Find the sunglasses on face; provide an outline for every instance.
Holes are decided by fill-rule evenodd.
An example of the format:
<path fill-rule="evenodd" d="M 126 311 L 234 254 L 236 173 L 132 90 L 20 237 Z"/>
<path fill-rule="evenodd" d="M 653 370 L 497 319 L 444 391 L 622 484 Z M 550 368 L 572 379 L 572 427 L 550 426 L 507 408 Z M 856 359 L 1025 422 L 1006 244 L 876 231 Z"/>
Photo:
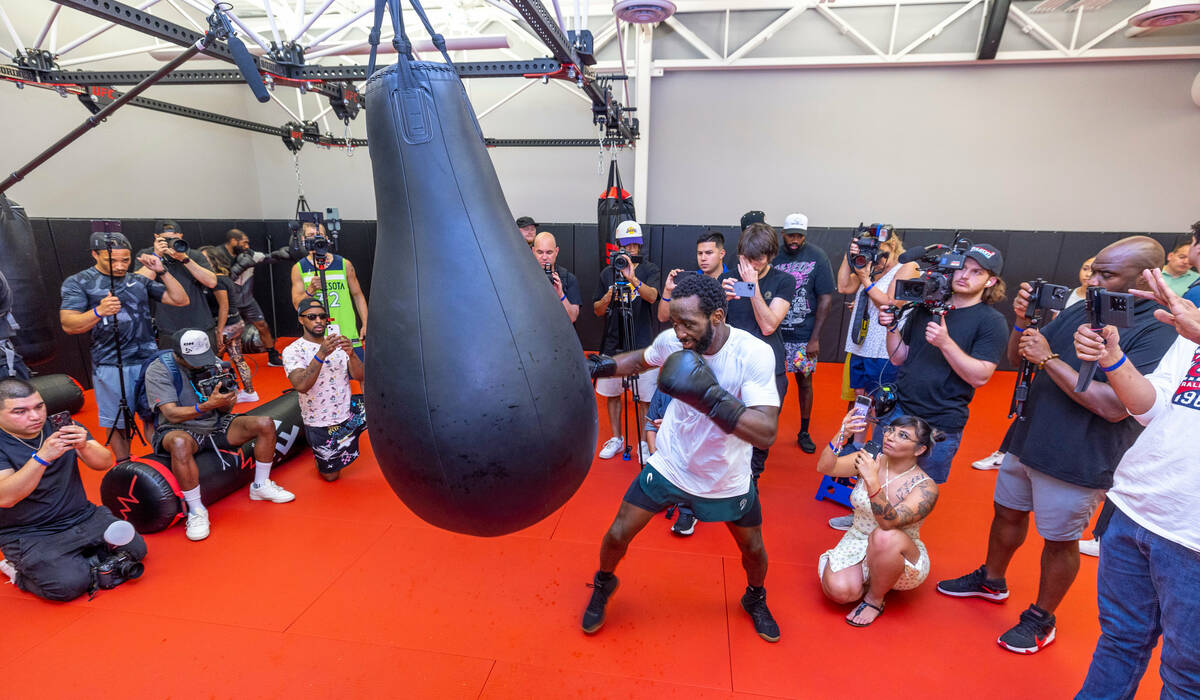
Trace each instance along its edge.
<path fill-rule="evenodd" d="M 326 314 L 302 314 L 300 317 L 311 321 L 320 320 L 328 320 L 329 316 Z"/>

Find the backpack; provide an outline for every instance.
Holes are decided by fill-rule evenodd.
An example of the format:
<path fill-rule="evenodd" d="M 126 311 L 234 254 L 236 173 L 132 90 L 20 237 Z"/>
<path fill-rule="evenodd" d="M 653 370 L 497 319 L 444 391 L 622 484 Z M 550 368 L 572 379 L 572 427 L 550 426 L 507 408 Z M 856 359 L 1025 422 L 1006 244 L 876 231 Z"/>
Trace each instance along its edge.
<path fill-rule="evenodd" d="M 178 364 L 174 358 L 174 351 L 169 349 L 159 351 L 144 361 L 141 366 L 141 373 L 134 386 L 133 410 L 146 422 L 158 427 L 158 413 L 150 406 L 145 387 L 145 375 L 150 365 L 160 359 L 170 372 L 177 395 L 181 393 L 184 387 L 184 378 Z"/>

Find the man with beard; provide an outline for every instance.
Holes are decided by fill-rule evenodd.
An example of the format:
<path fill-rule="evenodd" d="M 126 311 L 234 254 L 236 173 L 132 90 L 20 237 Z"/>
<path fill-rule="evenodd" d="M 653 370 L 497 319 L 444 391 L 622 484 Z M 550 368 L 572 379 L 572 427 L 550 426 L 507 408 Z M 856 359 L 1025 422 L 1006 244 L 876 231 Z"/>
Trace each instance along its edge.
<path fill-rule="evenodd" d="M 230 306 L 236 310 L 242 319 L 258 330 L 263 347 L 267 348 L 268 366 L 282 366 L 282 359 L 274 346 L 275 340 L 270 331 L 261 308 L 254 296 L 254 270 L 258 264 L 290 260 L 286 247 L 269 254 L 252 251 L 248 236 L 237 228 L 226 231 L 226 243 L 213 249 L 214 263 L 230 272 L 234 290 L 230 298 Z M 237 274 L 232 273 L 237 263 Z"/>
<path fill-rule="evenodd" d="M 832 303 L 835 286 L 831 264 L 825 252 L 819 246 L 806 244 L 806 236 L 808 219 L 803 213 L 793 213 L 786 217 L 783 229 L 784 246 L 773 262 L 772 267 L 795 278 L 795 295 L 790 308 L 780 325 L 779 330 L 785 353 L 785 368 L 795 376 L 801 413 L 801 427 L 796 439 L 804 453 L 814 453 L 816 448 L 809 434 L 809 428 L 814 398 L 812 380 L 819 357 L 819 337 Z"/>
<path fill-rule="evenodd" d="M 613 572 L 634 537 L 656 513 L 678 502 L 690 506 L 700 521 L 725 522 L 741 553 L 749 585 L 740 603 L 751 616 L 756 631 L 765 641 L 779 641 L 780 631 L 765 602 L 766 555 L 761 532 L 762 515 L 755 482 L 750 473 L 751 446 L 766 448 L 775 440 L 780 400 L 775 384 L 775 357 L 770 347 L 750 334 L 725 324 L 726 299 L 719 282 L 703 275 L 685 275 L 678 281 L 670 307 L 673 329 L 659 334 L 650 347 L 612 357 L 597 354 L 589 357 L 592 376 L 625 376 L 659 366 L 659 390 L 675 398 L 667 408 L 657 437 L 657 449 L 627 491 L 616 517 L 601 544 L 599 569 L 594 577 L 592 594 L 581 623 L 585 634 L 596 633 L 604 623 L 606 603 L 619 584 Z"/>

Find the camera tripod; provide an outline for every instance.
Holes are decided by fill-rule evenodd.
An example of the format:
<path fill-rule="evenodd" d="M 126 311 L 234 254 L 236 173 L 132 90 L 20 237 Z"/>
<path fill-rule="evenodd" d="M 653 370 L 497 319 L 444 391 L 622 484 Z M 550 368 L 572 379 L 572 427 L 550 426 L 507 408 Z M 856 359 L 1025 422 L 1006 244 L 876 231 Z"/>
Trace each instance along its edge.
<path fill-rule="evenodd" d="M 641 451 L 641 422 L 640 405 L 642 401 L 638 386 L 639 375 L 635 373 L 622 378 L 622 438 L 624 442 L 622 460 L 627 461 L 631 460 L 632 444 L 638 444 L 637 459 L 639 467 L 643 466 Z M 629 284 L 619 278 L 611 287 L 612 301 L 607 312 L 616 317 L 618 336 L 616 353 L 632 351 L 635 341 L 633 326 L 633 290 Z M 633 408 L 633 420 L 632 441 L 629 421 L 630 417 L 629 406 L 632 401 Z"/>
<path fill-rule="evenodd" d="M 147 444 L 146 440 L 136 422 L 135 414 L 129 407 L 124 380 L 124 370 L 118 314 L 114 314 L 111 318 L 113 325 L 114 345 L 117 363 L 118 379 L 120 390 L 116 419 L 113 426 L 109 428 L 104 445 L 109 445 L 117 431 L 121 430 L 125 438 L 132 444 L 132 438 L 135 434 L 143 445 Z M 110 294 L 116 298 L 116 286 L 112 266 L 113 241 L 111 236 L 105 236 L 105 248 L 108 254 L 109 274 L 108 272 Z M 102 323 L 106 323 L 109 317 L 105 317 Z M 124 428 L 118 428 L 118 424 L 122 424 Z"/>

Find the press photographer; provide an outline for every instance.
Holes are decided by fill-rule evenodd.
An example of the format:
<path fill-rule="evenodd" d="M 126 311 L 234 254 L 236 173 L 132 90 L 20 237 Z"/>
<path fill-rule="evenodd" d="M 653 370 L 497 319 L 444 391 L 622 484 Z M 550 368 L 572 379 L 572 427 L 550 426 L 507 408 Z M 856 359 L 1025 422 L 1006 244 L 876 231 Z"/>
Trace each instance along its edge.
<path fill-rule="evenodd" d="M 899 392 L 897 405 L 890 415 L 877 416 L 882 425 L 901 415 L 920 416 L 947 437 L 922 457 L 921 467 L 937 484 L 945 483 L 969 415 L 968 406 L 976 389 L 989 381 L 1004 353 L 1007 337 L 1007 323 L 1002 314 L 989 305 L 1004 299 L 1005 284 L 999 277 L 1003 262 L 1001 253 L 990 244 L 973 244 L 960 238 L 952 248 L 938 245 L 908 253 L 923 262 L 921 274 L 917 278 L 896 284 L 896 299 L 912 302 L 903 310 L 905 327 L 893 329 L 899 311 L 885 308 L 878 313 L 878 323 L 889 328 L 886 340 L 890 361 L 899 368 L 896 381 Z"/>
<path fill-rule="evenodd" d="M 1147 236 L 1134 236 L 1115 242 L 1099 252 L 1093 262 L 1087 303 L 1071 305 L 1041 328 L 1015 326 L 1008 341 L 1008 358 L 1015 365 L 1023 360 L 1037 366 L 1019 417 L 1012 423 L 1001 446 L 1004 456 L 995 484 L 994 509 L 984 566 L 970 574 L 938 583 L 938 591 L 954 597 L 980 597 L 995 601 L 1008 598 L 1005 575 L 1011 559 L 1026 537 L 1032 512 L 1043 544 L 1037 601 L 1021 614 L 1019 623 L 999 637 L 998 644 L 1011 651 L 1030 655 L 1055 639 L 1055 611 L 1072 584 L 1079 569 L 1079 539 L 1112 481 L 1115 466 L 1143 429 L 1128 413 L 1111 387 L 1101 377 L 1082 392 L 1075 391 L 1082 365 L 1074 350 L 1074 333 L 1109 293 L 1132 313 L 1118 321 L 1122 326 L 1120 348 L 1141 374 L 1152 371 L 1176 337 L 1172 328 L 1155 320 L 1156 302 L 1127 296 L 1132 287 L 1144 287 L 1142 271 L 1160 267 L 1165 256 L 1162 246 Z M 1065 306 L 1070 289 L 1039 283 L 1023 283 L 1013 305 L 1019 324 Z"/>
<path fill-rule="evenodd" d="M 331 318 L 331 323 L 337 326 L 338 333 L 350 339 L 361 360 L 364 356 L 362 344 L 367 332 L 368 306 L 351 261 L 334 252 L 336 248 L 323 223 L 303 221 L 300 230 L 301 243 L 307 255 L 292 266 L 291 273 L 291 296 L 294 309 L 305 297 L 314 297 L 327 304 Z"/>
<path fill-rule="evenodd" d="M 172 471 L 178 482 L 187 506 L 186 534 L 189 540 L 198 541 L 208 537 L 210 526 L 209 514 L 203 504 L 194 455 L 202 449 L 212 449 L 221 452 L 233 450 L 254 439 L 255 475 L 249 490 L 249 500 L 282 503 L 294 500 L 294 495 L 275 484 L 269 477 L 274 456 L 276 436 L 274 423 L 270 417 L 231 414 L 237 395 L 236 382 L 227 363 L 219 362 L 212 350 L 206 333 L 195 328 L 178 331 L 171 339 L 172 352 L 160 353 L 145 369 L 145 389 L 147 404 L 156 414 L 156 429 L 153 441 L 155 451 L 170 457 Z"/>
<path fill-rule="evenodd" d="M 269 366 L 283 366 L 278 350 L 274 349 L 275 340 L 270 331 L 261 308 L 254 296 L 254 275 L 257 267 L 274 263 L 294 263 L 291 247 L 284 246 L 268 254 L 252 250 L 248 236 L 238 229 L 230 229 L 226 234 L 226 240 L 224 244 L 214 249 L 214 268 L 218 266 L 226 269 L 234 287 L 231 299 L 231 304 L 243 321 L 252 325 L 258 332 L 263 345 L 267 350 Z"/>
<path fill-rule="evenodd" d="M 145 253 L 138 258 L 144 270 L 157 276 L 157 282 L 147 274 L 127 274 L 132 262 L 129 241 L 122 233 L 97 231 L 89 239 L 94 266 L 68 277 L 61 286 L 60 324 L 64 332 L 73 335 L 90 333 L 93 388 L 99 415 L 99 425 L 110 430 L 108 440 L 119 462 L 129 458 L 131 437 L 136 428 L 131 410 L 136 400 L 136 387 L 141 379 L 143 362 L 153 356 L 157 349 L 151 316 L 151 300 L 162 306 L 181 308 L 188 304 L 188 296 L 181 283 L 154 254 Z"/>
<path fill-rule="evenodd" d="M 49 600 L 68 601 L 99 588 L 111 588 L 126 579 L 140 577 L 142 570 L 140 561 L 146 554 L 146 543 L 127 522 L 116 519 L 108 509 L 88 502 L 78 468 L 79 460 L 92 469 L 103 472 L 114 464 L 113 454 L 94 439 L 65 413 L 47 418 L 44 400 L 32 385 L 18 378 L 0 378 L 0 495 L 0 546 L 5 558 L 0 568 L 20 589 Z"/>
<path fill-rule="evenodd" d="M 536 235 L 533 241 L 533 250 L 535 257 L 545 272 L 548 279 L 573 324 L 578 318 L 582 301 L 577 278 L 566 268 L 556 263 L 559 251 L 555 237 L 550 232 L 543 232 Z"/>
<path fill-rule="evenodd" d="M 317 299 L 309 297 L 301 301 L 298 310 L 299 322 L 303 330 L 303 337 L 288 345 L 283 352 L 284 368 L 293 387 L 299 394 L 300 410 L 308 441 L 313 450 L 318 472 L 327 481 L 337 480 L 342 470 L 359 457 L 358 439 L 365 426 L 364 403 L 352 401 L 351 380 L 363 381 L 364 367 L 347 338 L 328 331 L 329 314 Z"/>
<path fill-rule="evenodd" d="M 162 261 L 164 269 L 176 278 L 187 296 L 187 304 L 179 307 L 158 303 L 152 304 L 158 347 L 164 349 L 169 348 L 171 336 L 179 330 L 189 328 L 202 329 L 210 335 L 210 342 L 215 343 L 215 323 L 204 297 L 204 288 L 211 289 L 217 286 L 216 276 L 209 266 L 208 261 L 183 238 L 182 230 L 176 222 L 168 220 L 156 221 L 154 243 L 152 247 L 140 250 L 137 256 L 138 264 L 134 271 L 151 279 L 157 279 L 160 272 L 143 262 L 143 255 L 155 255 Z"/>
<path fill-rule="evenodd" d="M 610 262 L 601 272 L 593 303 L 594 314 L 605 319 L 600 351 L 606 355 L 648 346 L 653 338 L 652 307 L 657 300 L 660 271 L 656 265 L 642 259 L 643 241 L 641 227 L 634 221 L 625 221 L 616 226 L 615 237 L 619 250 L 612 255 Z M 599 453 L 600 459 L 610 459 L 624 448 L 626 440 L 621 429 L 623 412 L 622 403 L 624 389 L 621 378 L 603 377 L 596 382 L 596 393 L 605 397 L 609 416 L 611 436 L 603 445 Z M 656 387 L 657 369 L 652 369 L 646 374 L 639 374 L 633 385 L 635 414 L 644 415 Z M 640 447 L 643 463 L 648 452 L 643 429 L 641 434 Z M 642 430 L 638 417 L 633 415 L 634 430 Z"/>

